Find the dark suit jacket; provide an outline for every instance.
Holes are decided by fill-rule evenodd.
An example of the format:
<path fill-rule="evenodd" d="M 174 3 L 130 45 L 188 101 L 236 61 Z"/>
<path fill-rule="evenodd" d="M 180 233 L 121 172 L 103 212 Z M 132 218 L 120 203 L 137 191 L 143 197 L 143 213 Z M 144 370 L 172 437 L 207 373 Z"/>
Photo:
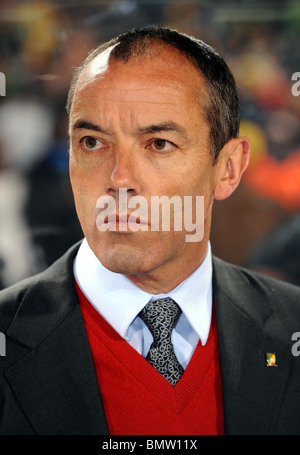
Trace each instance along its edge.
<path fill-rule="evenodd" d="M 6 357 L 0 357 L 0 434 L 108 434 L 108 430 L 96 376 L 78 300 L 74 287 L 72 269 L 73 260 L 78 248 L 77 244 L 47 270 L 0 293 L 0 332 L 6 333 Z M 226 434 L 300 434 L 300 357 L 293 357 L 291 335 L 300 330 L 300 289 L 236 267 L 214 258 L 214 301 L 218 331 L 221 365 L 225 427 Z M 268 352 L 276 354 L 278 367 L 267 367 L 265 359 Z"/>

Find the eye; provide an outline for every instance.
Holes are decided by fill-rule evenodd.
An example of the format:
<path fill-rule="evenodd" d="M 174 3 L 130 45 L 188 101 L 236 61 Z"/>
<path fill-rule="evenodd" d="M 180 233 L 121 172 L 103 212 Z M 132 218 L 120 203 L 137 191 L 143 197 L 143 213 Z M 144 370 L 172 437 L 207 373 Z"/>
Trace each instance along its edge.
<path fill-rule="evenodd" d="M 97 150 L 103 147 L 105 145 L 100 140 L 94 137 L 90 136 L 87 136 L 83 138 L 80 141 L 83 146 L 83 148 L 90 150 Z"/>
<path fill-rule="evenodd" d="M 84 141 L 84 142 L 88 149 L 89 148 L 95 148 L 95 147 L 97 144 L 97 139 L 96 139 L 93 137 L 87 137 Z"/>
<path fill-rule="evenodd" d="M 162 139 L 161 139 L 157 138 L 159 139 L 154 139 L 152 142 L 152 146 L 155 150 L 160 151 L 171 151 L 171 150 L 175 145 L 169 141 Z"/>

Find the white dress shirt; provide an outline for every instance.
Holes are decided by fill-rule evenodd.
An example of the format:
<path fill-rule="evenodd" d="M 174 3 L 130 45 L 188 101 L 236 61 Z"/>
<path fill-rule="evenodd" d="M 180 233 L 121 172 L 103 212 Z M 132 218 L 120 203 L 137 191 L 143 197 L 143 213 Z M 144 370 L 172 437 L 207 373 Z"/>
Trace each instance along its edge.
<path fill-rule="evenodd" d="M 115 329 L 117 333 L 142 355 L 146 357 L 153 339 L 149 330 L 143 321 L 137 316 L 144 306 L 152 299 L 170 297 L 178 304 L 182 311 L 172 334 L 172 340 L 176 356 L 183 367 L 185 369 L 200 339 L 202 346 L 206 344 L 210 329 L 212 309 L 212 261 L 210 244 L 205 258 L 201 265 L 187 278 L 174 289 L 167 294 L 154 295 L 146 292 L 135 285 L 124 275 L 112 272 L 103 266 L 90 248 L 86 239 L 84 239 L 74 260 L 74 276 L 81 290 L 93 306 L 110 325 Z"/>

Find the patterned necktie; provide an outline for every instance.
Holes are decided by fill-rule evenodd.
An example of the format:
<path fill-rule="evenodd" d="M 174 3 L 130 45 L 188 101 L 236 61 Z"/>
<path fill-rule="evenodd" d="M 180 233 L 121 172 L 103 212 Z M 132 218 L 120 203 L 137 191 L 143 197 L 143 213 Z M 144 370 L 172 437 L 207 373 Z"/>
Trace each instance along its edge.
<path fill-rule="evenodd" d="M 183 367 L 179 363 L 174 351 L 171 339 L 171 334 L 181 312 L 179 306 L 170 297 L 149 302 L 138 315 L 145 323 L 149 329 L 152 335 L 154 340 L 146 357 L 146 360 L 166 379 L 174 386 L 177 383 L 184 371 Z"/>

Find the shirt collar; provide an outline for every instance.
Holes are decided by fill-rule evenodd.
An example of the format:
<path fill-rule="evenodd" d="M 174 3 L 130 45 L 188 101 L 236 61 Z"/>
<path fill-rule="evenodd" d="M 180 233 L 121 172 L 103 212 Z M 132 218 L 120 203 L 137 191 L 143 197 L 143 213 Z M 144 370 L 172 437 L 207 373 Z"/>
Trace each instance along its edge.
<path fill-rule="evenodd" d="M 125 339 L 130 325 L 145 305 L 152 299 L 170 297 L 177 302 L 188 321 L 200 338 L 202 345 L 206 343 L 209 334 L 212 306 L 212 268 L 211 249 L 209 243 L 206 256 L 201 265 L 187 278 L 168 294 L 153 295 L 144 291 L 135 285 L 124 275 L 112 272 L 105 268 L 97 258 L 89 246 L 87 240 L 84 239 L 74 260 L 74 276 L 80 288 L 90 302 L 106 321 Z"/>

